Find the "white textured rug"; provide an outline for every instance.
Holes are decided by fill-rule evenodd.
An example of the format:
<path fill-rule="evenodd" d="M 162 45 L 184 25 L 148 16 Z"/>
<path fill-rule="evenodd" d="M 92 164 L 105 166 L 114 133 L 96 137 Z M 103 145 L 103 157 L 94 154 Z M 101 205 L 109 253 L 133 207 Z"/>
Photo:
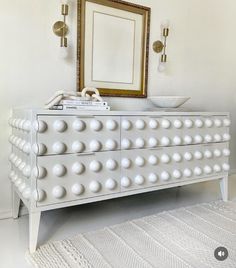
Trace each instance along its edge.
<path fill-rule="evenodd" d="M 100 230 L 84 234 L 80 234 L 71 239 L 49 243 L 39 248 L 35 254 L 27 255 L 27 259 L 32 263 L 34 267 L 45 268 L 85 268 L 89 267 L 98 268 L 106 268 L 110 267 L 119 268 L 149 268 L 153 267 L 164 268 L 184 268 L 188 267 L 201 268 L 236 268 L 236 203 L 219 201 L 211 203 L 202 204 L 176 210 L 164 212 L 159 214 L 135 220 Z M 214 258 L 214 251 L 218 246 L 223 246 L 228 249 L 229 255 L 225 261 L 219 261 Z"/>

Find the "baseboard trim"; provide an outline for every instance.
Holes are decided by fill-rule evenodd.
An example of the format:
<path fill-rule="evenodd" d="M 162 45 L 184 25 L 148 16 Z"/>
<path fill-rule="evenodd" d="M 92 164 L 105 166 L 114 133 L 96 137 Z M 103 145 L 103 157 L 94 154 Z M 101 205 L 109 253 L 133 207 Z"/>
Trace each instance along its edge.
<path fill-rule="evenodd" d="M 0 220 L 2 220 L 12 218 L 12 210 L 7 210 L 9 211 L 0 211 Z M 23 216 L 28 214 L 28 209 L 24 206 L 23 205 L 20 209 L 20 211 L 19 216 Z"/>

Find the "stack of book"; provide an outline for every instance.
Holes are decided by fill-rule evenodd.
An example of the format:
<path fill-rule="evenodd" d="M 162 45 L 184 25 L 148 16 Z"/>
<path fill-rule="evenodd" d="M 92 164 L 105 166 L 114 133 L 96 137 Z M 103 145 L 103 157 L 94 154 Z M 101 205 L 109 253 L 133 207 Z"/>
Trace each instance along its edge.
<path fill-rule="evenodd" d="M 55 110 L 83 110 L 100 111 L 109 111 L 110 109 L 110 107 L 107 102 L 94 101 L 86 100 L 61 100 L 59 104 L 55 105 L 50 109 Z"/>

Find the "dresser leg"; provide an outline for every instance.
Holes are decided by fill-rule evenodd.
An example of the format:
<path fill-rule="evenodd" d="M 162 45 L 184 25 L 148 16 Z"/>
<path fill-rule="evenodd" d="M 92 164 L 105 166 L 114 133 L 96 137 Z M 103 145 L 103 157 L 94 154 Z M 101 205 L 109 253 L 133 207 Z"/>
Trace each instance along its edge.
<path fill-rule="evenodd" d="M 39 228 L 41 213 L 42 212 L 38 212 L 34 213 L 30 213 L 29 216 L 29 249 L 30 253 L 32 253 L 36 251 L 37 245 L 38 236 Z"/>
<path fill-rule="evenodd" d="M 227 202 L 228 200 L 228 176 L 226 176 L 221 179 L 220 180 L 220 185 L 222 197 L 223 201 Z"/>
<path fill-rule="evenodd" d="M 19 217 L 20 203 L 20 198 L 19 196 L 13 188 L 12 191 L 12 215 L 14 219 L 17 219 Z"/>

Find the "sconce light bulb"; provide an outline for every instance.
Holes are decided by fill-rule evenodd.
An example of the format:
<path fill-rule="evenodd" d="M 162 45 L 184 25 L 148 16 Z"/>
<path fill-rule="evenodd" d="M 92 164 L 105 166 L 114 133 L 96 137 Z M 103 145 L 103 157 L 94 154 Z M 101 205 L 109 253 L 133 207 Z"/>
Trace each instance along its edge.
<path fill-rule="evenodd" d="M 68 48 L 66 47 L 59 47 L 59 56 L 62 60 L 63 59 L 67 58 L 68 54 Z"/>
<path fill-rule="evenodd" d="M 162 28 L 169 28 L 169 23 L 170 25 L 169 20 L 164 20 L 164 22 L 163 20 L 161 24 Z"/>
<path fill-rule="evenodd" d="M 63 4 L 68 4 L 68 0 L 60 0 L 60 2 L 63 6 Z"/>
<path fill-rule="evenodd" d="M 166 63 L 162 62 L 160 62 L 158 68 L 159 73 L 160 72 L 164 72 L 166 68 Z"/>

